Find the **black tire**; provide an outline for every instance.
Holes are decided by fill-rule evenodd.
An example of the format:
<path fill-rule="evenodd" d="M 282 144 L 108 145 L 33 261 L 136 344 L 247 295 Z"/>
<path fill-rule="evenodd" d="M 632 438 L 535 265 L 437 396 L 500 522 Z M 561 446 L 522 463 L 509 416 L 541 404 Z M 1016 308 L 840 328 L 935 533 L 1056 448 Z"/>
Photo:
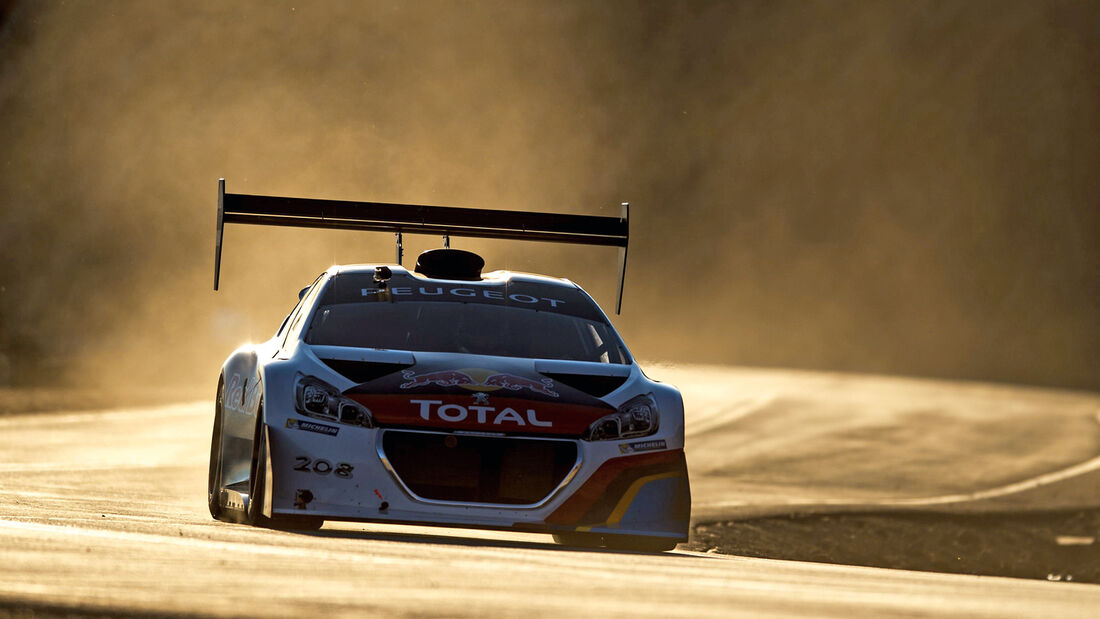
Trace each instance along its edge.
<path fill-rule="evenodd" d="M 290 516 L 279 514 L 273 519 L 266 519 L 265 527 L 280 530 L 309 531 L 314 531 L 318 530 L 323 526 L 324 522 L 322 518 L 310 516 Z"/>
<path fill-rule="evenodd" d="M 603 543 L 602 536 L 597 534 L 582 532 L 553 533 L 553 539 L 557 544 L 574 547 L 585 548 L 597 548 L 601 547 Z"/>
<path fill-rule="evenodd" d="M 652 553 L 671 551 L 677 546 L 678 542 L 667 538 L 625 535 L 604 535 L 604 544 L 608 549 Z"/>
<path fill-rule="evenodd" d="M 221 503 L 221 477 L 223 468 L 222 457 L 222 446 L 223 398 L 224 376 L 220 376 L 219 380 L 215 403 L 215 415 L 213 424 L 208 475 L 208 508 L 211 515 L 215 520 L 230 521 L 234 520 L 226 512 Z"/>
<path fill-rule="evenodd" d="M 266 490 L 266 467 L 267 453 L 266 434 L 263 430 L 263 425 L 262 403 L 257 415 L 257 420 L 252 443 L 252 450 L 248 490 L 248 499 L 245 512 L 246 522 L 254 526 L 268 526 L 268 519 L 263 514 L 263 497 Z"/>
<path fill-rule="evenodd" d="M 611 550 L 620 550 L 651 553 L 668 551 L 673 549 L 677 546 L 677 542 L 669 539 L 645 536 L 623 535 L 612 535 L 582 532 L 553 533 L 554 541 L 559 544 L 579 548 L 597 548 L 604 547 Z"/>
<path fill-rule="evenodd" d="M 267 485 L 267 465 L 268 453 L 267 436 L 263 429 L 263 404 L 262 399 L 257 415 L 257 424 L 253 442 L 252 459 L 250 470 L 249 495 L 245 516 L 247 523 L 256 526 L 275 529 L 300 530 L 317 530 L 323 526 L 324 519 L 312 516 L 290 516 L 279 514 L 269 518 L 263 514 L 263 500 Z"/>

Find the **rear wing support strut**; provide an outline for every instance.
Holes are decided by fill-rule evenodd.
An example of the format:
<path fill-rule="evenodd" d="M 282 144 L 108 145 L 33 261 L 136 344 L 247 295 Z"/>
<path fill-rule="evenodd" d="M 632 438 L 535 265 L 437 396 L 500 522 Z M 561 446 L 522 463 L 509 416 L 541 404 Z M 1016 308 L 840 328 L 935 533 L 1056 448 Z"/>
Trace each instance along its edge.
<path fill-rule="evenodd" d="M 619 246 L 618 257 L 618 279 L 616 309 L 616 314 L 621 314 L 621 310 L 626 267 L 628 244 L 625 237 L 623 244 Z M 624 201 L 621 205 L 621 220 L 627 229 L 628 236 L 629 208 L 629 203 Z"/>
<path fill-rule="evenodd" d="M 387 203 L 296 198 L 225 193 L 225 178 L 219 179 L 214 269 L 214 289 L 218 291 L 224 225 L 229 223 L 391 232 L 396 234 L 398 263 L 402 260 L 402 235 L 406 233 L 442 235 L 447 246 L 451 236 L 554 242 L 589 245 L 614 246 L 619 248 L 619 271 L 616 313 L 621 313 L 629 233 L 628 204 L 623 202 L 621 217 L 614 217 Z"/>

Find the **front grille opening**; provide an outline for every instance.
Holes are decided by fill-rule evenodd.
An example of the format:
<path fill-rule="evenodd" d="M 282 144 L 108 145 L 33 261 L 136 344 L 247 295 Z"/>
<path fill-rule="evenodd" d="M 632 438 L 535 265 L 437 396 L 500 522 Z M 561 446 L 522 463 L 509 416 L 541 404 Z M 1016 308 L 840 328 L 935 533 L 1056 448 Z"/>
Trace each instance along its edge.
<path fill-rule="evenodd" d="M 522 505 L 538 503 L 552 492 L 575 465 L 577 454 L 576 444 L 572 442 L 502 437 L 482 437 L 448 434 L 391 431 L 383 433 L 382 446 L 387 458 L 398 476 L 411 491 L 421 498 L 444 501 Z"/>

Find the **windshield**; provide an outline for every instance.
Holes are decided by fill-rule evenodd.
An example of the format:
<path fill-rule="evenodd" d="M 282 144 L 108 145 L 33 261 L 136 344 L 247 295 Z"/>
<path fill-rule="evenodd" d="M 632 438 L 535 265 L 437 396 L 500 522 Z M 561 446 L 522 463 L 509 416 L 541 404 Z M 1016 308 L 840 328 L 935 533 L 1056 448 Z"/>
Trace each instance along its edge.
<path fill-rule="evenodd" d="M 442 294 L 444 300 L 427 300 L 420 290 L 414 288 L 407 293 L 396 287 L 382 296 L 373 290 L 348 286 L 352 282 L 340 282 L 323 296 L 304 339 L 307 344 L 437 352 L 447 352 L 529 358 L 554 359 L 622 364 L 630 362 L 625 348 L 610 325 L 593 311 L 577 312 L 580 299 L 570 296 L 569 304 L 577 315 L 526 307 L 508 302 L 509 293 L 503 293 L 503 300 L 479 294 L 477 298 Z M 510 294 L 524 303 L 528 295 Z M 552 304 L 564 310 L 565 301 Z M 424 290 L 429 296 L 438 289 Z"/>
<path fill-rule="evenodd" d="M 415 302 L 396 303 L 355 303 L 319 307 L 306 338 L 307 344 L 440 352 L 448 352 L 515 357 L 571 360 L 626 364 L 626 356 L 618 339 L 608 325 L 589 320 L 549 312 L 471 303 Z"/>

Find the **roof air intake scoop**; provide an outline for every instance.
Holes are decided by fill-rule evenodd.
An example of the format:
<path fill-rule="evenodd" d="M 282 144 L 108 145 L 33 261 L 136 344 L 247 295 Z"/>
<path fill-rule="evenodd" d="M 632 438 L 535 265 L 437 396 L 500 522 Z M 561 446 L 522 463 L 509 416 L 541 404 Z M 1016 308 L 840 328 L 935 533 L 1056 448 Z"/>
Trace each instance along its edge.
<path fill-rule="evenodd" d="M 432 249 L 419 254 L 415 268 L 415 272 L 431 278 L 470 281 L 481 281 L 481 271 L 485 263 L 480 256 L 472 252 L 456 249 Z"/>

